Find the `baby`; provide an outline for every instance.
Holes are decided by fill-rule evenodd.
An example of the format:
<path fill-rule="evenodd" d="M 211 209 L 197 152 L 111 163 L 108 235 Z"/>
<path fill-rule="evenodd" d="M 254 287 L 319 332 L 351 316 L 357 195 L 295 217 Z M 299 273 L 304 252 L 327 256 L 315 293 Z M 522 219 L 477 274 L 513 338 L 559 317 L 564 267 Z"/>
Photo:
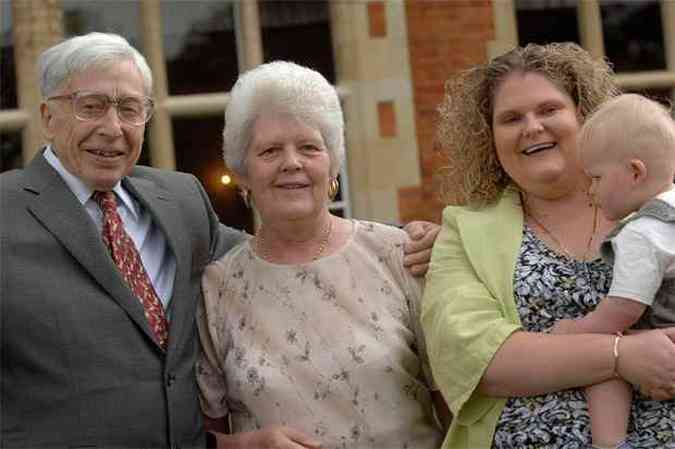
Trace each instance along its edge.
<path fill-rule="evenodd" d="M 590 192 L 594 202 L 609 220 L 623 220 L 609 235 L 600 250 L 604 259 L 613 265 L 613 280 L 607 296 L 594 311 L 583 318 L 575 320 L 562 320 L 555 325 L 552 333 L 615 333 L 614 356 L 618 358 L 620 333 L 629 328 L 645 329 L 675 326 L 675 190 L 673 184 L 675 173 L 675 124 L 668 110 L 658 103 L 636 94 L 625 94 L 608 101 L 587 120 L 580 131 L 579 142 L 580 159 L 586 173 L 592 180 Z M 631 388 L 619 378 L 586 388 L 586 394 L 591 422 L 593 445 L 599 448 L 631 448 L 625 441 L 630 410 Z"/>

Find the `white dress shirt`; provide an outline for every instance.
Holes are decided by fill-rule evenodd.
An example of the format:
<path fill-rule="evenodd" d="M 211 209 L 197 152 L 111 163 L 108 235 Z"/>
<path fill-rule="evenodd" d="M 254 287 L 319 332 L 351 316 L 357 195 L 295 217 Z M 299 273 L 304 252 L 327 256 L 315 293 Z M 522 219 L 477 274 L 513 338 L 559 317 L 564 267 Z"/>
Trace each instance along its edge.
<path fill-rule="evenodd" d="M 173 292 L 173 288 L 176 271 L 176 260 L 161 229 L 153 222 L 151 214 L 147 211 L 123 188 L 122 183 L 118 182 L 113 189 L 118 201 L 117 210 L 123 222 L 125 230 L 133 241 L 140 255 L 142 262 L 156 292 L 166 310 Z M 45 160 L 56 170 L 85 209 L 94 222 L 100 232 L 102 228 L 102 213 L 98 205 L 92 198 L 94 191 L 66 169 L 57 157 L 49 145 L 44 153 Z"/>

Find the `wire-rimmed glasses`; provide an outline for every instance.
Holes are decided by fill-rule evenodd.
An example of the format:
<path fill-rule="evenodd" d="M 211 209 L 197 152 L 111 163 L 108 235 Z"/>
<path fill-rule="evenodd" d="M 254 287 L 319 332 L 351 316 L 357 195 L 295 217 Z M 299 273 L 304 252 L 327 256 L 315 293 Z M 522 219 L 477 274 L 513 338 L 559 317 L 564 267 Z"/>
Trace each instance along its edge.
<path fill-rule="evenodd" d="M 78 120 L 85 121 L 97 120 L 105 115 L 112 104 L 116 107 L 118 116 L 121 121 L 134 126 L 139 126 L 145 124 L 152 116 L 154 108 L 154 103 L 152 99 L 148 97 L 138 97 L 132 96 L 113 99 L 107 95 L 101 93 L 83 92 L 78 91 L 67 95 L 60 95 L 47 98 L 47 101 L 54 100 L 71 100 L 73 114 Z"/>

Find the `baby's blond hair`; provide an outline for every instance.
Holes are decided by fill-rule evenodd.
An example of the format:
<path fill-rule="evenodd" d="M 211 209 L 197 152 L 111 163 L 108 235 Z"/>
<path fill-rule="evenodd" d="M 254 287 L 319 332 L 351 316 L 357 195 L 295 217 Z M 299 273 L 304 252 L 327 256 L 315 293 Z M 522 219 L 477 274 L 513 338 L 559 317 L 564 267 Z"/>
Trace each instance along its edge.
<path fill-rule="evenodd" d="M 665 176 L 672 176 L 675 171 L 675 126 L 670 109 L 655 101 L 638 94 L 622 94 L 602 104 L 586 121 L 579 132 L 578 148 L 582 153 L 591 150 L 608 152 L 602 157 L 613 157 L 621 160 L 636 158 L 642 160 L 653 173 L 661 173 Z"/>

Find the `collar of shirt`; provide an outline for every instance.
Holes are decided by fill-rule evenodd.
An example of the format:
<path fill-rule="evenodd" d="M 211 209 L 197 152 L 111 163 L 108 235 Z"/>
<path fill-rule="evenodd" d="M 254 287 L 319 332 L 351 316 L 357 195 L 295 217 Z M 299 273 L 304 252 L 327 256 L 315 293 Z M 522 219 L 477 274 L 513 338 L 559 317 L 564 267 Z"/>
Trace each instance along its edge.
<path fill-rule="evenodd" d="M 53 151 L 50 144 L 43 154 L 46 160 L 59 174 L 82 205 L 84 205 L 90 199 L 95 191 L 89 187 L 79 178 L 71 173 L 66 169 Z M 128 192 L 123 187 L 119 180 L 112 190 L 116 193 L 117 197 L 121 200 L 121 203 L 132 216 L 138 221 L 140 212 L 136 203 Z"/>

